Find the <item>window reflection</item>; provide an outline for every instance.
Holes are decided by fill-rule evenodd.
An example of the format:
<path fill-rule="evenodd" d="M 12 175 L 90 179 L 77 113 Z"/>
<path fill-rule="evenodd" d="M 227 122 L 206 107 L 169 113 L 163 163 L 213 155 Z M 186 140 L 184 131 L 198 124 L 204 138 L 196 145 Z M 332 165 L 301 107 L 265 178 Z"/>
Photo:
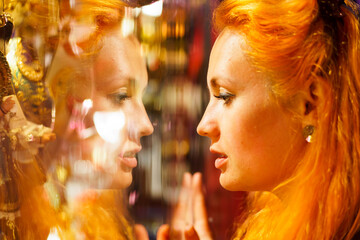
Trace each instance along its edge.
<path fill-rule="evenodd" d="M 153 127 L 147 115 L 142 100 L 143 94 L 148 82 L 148 78 L 145 62 L 142 58 L 140 44 L 134 35 L 127 31 L 125 36 L 122 22 L 129 10 L 120 1 L 108 1 L 103 5 L 97 6 L 98 1 L 87 1 L 83 8 L 76 7 L 73 11 L 63 12 L 64 29 L 64 35 L 60 37 L 59 45 L 47 77 L 47 81 L 53 97 L 56 111 L 54 129 L 58 139 L 47 148 L 48 152 L 54 153 L 47 159 L 48 167 L 48 188 L 54 189 L 58 193 L 53 195 L 52 202 L 61 201 L 58 210 L 71 217 L 68 224 L 76 226 L 64 229 L 71 232 L 77 239 L 83 236 L 109 239 L 114 236 L 120 239 L 134 239 L 134 232 L 124 204 L 126 194 L 123 190 L 131 184 L 133 178 L 132 171 L 137 165 L 137 155 L 142 149 L 140 138 L 149 135 L 153 132 Z M 103 228 L 108 225 L 108 232 L 89 230 L 92 228 L 99 229 Z M 76 1 L 74 5 L 82 5 L 83 1 Z"/>
<path fill-rule="evenodd" d="M 27 50 L 31 49 L 36 53 L 41 67 L 36 67 L 33 61 L 31 66 L 35 69 L 33 76 L 42 74 L 36 94 L 29 94 L 39 97 L 34 100 L 18 94 L 21 106 L 28 120 L 48 128 L 32 139 L 42 139 L 45 135 L 48 142 L 32 148 L 37 150 L 27 156 L 29 160 L 36 156 L 44 161 L 45 168 L 39 171 L 35 186 L 44 186 L 51 206 L 37 209 L 54 211 L 61 217 L 54 216 L 44 228 L 49 240 L 70 235 L 82 237 L 84 227 L 99 229 L 107 221 L 112 222 L 114 229 L 121 229 L 115 234 L 133 236 L 132 222 L 144 224 L 153 239 L 158 227 L 168 220 L 171 207 L 176 201 L 182 176 L 185 171 L 204 171 L 210 209 L 209 216 L 219 222 L 213 222 L 218 239 L 224 239 L 223 234 L 233 213 L 223 203 L 229 204 L 229 193 L 223 192 L 218 184 L 212 165 L 208 166 L 207 141 L 196 134 L 196 128 L 207 101 L 206 78 L 207 60 L 213 38 L 210 24 L 212 7 L 216 1 L 195 0 L 191 1 L 146 1 L 154 4 L 141 8 L 145 1 L 110 1 L 90 0 L 48 1 L 42 5 L 36 0 L 23 1 L 11 1 L 11 9 L 15 23 L 21 14 L 31 16 L 20 32 L 16 31 L 9 45 L 8 65 L 17 64 L 14 57 L 20 40 Z M 106 205 L 119 207 L 117 213 L 111 212 L 105 217 L 97 211 Z M 33 101 L 46 108 L 27 111 L 25 105 Z M 75 209 L 80 214 L 71 221 L 64 206 Z M 51 142 L 51 129 L 56 134 L 57 140 Z M 79 208 L 79 202 L 90 211 Z M 95 220 L 81 222 L 79 218 Z M 32 10 L 40 10 L 34 15 L 30 14 Z M 39 189 L 32 194 L 42 194 Z M 110 221 L 113 216 L 120 221 Z M 127 203 L 131 214 L 127 214 Z M 51 101 L 47 91 L 51 93 Z M 28 7 L 29 15 L 25 14 Z M 20 156 L 17 150 L 15 156 Z"/>

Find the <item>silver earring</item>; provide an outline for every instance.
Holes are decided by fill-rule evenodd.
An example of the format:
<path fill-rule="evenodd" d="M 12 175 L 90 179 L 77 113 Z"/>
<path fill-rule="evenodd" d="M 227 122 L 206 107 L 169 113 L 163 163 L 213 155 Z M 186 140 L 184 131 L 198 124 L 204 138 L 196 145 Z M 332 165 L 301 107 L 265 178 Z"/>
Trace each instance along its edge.
<path fill-rule="evenodd" d="M 312 125 L 306 125 L 303 130 L 303 135 L 306 141 L 310 143 L 311 142 L 313 141 L 313 136 L 312 136 L 315 130 L 315 127 Z"/>

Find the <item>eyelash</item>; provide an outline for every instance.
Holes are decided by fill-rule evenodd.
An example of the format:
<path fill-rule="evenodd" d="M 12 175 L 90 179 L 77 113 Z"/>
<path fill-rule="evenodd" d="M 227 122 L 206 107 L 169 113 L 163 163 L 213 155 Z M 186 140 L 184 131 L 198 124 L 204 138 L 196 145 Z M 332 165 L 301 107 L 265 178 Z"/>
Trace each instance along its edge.
<path fill-rule="evenodd" d="M 127 92 L 122 92 L 120 93 L 116 93 L 109 95 L 109 97 L 114 103 L 118 105 L 122 104 L 125 100 L 127 100 L 131 98 L 131 96 L 129 96 Z"/>
<path fill-rule="evenodd" d="M 229 104 L 235 95 L 233 94 L 231 94 L 226 92 L 224 93 L 219 93 L 219 95 L 214 95 L 215 98 L 220 99 L 224 101 L 224 104 Z"/>

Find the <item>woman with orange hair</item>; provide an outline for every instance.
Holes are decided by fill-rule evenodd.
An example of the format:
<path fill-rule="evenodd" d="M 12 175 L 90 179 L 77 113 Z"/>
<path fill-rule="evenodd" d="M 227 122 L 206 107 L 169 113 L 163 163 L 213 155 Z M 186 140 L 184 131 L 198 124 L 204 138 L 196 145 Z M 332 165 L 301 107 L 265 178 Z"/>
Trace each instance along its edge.
<path fill-rule="evenodd" d="M 145 62 L 141 54 L 141 47 L 135 36 L 123 31 L 122 24 L 127 4 L 117 0 L 77 0 L 75 1 L 59 1 L 62 21 L 62 29 L 59 39 L 58 47 L 51 65 L 45 77 L 56 109 L 54 128 L 57 140 L 44 146 L 40 167 L 33 170 L 22 171 L 15 167 L 11 168 L 12 179 L 16 179 L 16 190 L 19 189 L 19 206 L 10 222 L 1 211 L 0 239 L 24 239 L 28 240 L 57 239 L 115 239 L 119 240 L 148 239 L 147 232 L 143 226 L 135 225 L 127 213 L 124 189 L 132 183 L 132 170 L 137 164 L 136 154 L 141 150 L 140 138 L 152 133 L 153 127 L 146 113 L 142 100 L 142 95 L 147 85 L 148 79 Z M 0 197 L 6 204 L 12 200 L 7 192 L 1 191 Z"/>
<path fill-rule="evenodd" d="M 210 101 L 198 128 L 198 133 L 211 139 L 210 151 L 218 156 L 214 166 L 221 170 L 220 183 L 227 190 L 248 192 L 245 209 L 234 224 L 233 239 L 359 239 L 360 221 L 360 45 L 359 6 L 355 1 L 277 0 L 225 0 L 219 5 L 214 14 L 215 24 L 221 32 L 213 47 L 210 59 L 207 82 L 210 93 Z M 191 177 L 188 173 L 184 178 L 182 195 L 170 229 L 167 225 L 161 228 L 158 234 L 160 240 L 169 237 L 173 240 L 185 232 L 185 239 L 212 239 L 207 222 L 199 175 Z"/>
<path fill-rule="evenodd" d="M 137 154 L 142 148 L 140 138 L 152 133 L 153 127 L 146 113 L 142 99 L 148 80 L 145 62 L 141 54 L 141 46 L 134 35 L 124 30 L 122 25 L 127 5 L 117 0 L 78 0 L 61 3 L 60 8 L 64 25 L 57 51 L 47 76 L 47 82 L 56 108 L 54 131 L 57 135 L 56 142 L 48 145 L 49 157 L 47 161 L 48 180 L 45 186 L 50 202 L 58 214 L 63 216 L 63 221 L 52 227 L 50 235 L 66 239 L 148 239 L 146 228 L 134 225 L 127 211 L 125 190 L 133 180 L 132 171 L 137 165 Z M 142 235 L 139 237 L 139 228 Z"/>

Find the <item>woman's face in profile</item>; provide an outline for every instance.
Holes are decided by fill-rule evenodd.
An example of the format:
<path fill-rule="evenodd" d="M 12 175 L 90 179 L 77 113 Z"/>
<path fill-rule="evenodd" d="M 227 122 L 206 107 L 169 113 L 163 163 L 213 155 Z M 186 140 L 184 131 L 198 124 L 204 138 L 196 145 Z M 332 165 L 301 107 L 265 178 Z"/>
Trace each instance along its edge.
<path fill-rule="evenodd" d="M 263 74 L 256 70 L 249 61 L 244 51 L 249 48 L 243 36 L 233 30 L 225 29 L 218 38 L 211 52 L 208 74 L 208 86 L 210 93 L 210 101 L 198 128 L 198 133 L 211 139 L 210 151 L 217 155 L 215 167 L 221 170 L 220 183 L 226 189 L 234 191 L 245 191 L 270 190 L 292 173 L 297 163 L 285 157 L 289 154 L 299 153 L 305 142 L 301 134 L 301 125 L 293 120 L 290 114 L 281 107 L 274 98 L 270 91 L 269 82 Z"/>
<path fill-rule="evenodd" d="M 80 100 L 81 105 L 70 118 L 77 116 L 76 111 L 82 112 L 84 128 L 80 132 L 81 159 L 90 161 L 79 163 L 78 167 L 80 171 L 90 163 L 95 171 L 91 177 L 95 178 L 98 174 L 106 176 L 106 179 L 111 180 L 110 188 L 123 188 L 129 186 L 132 181 L 132 170 L 137 164 L 136 154 L 141 150 L 140 138 L 153 133 L 153 128 L 145 110 L 142 100 L 143 94 L 147 85 L 147 73 L 145 64 L 140 54 L 140 45 L 134 37 L 122 37 L 118 29 L 103 36 L 101 41 L 102 47 L 90 63 L 84 67 L 85 77 L 75 83 L 72 92 L 72 98 L 76 101 Z"/>

